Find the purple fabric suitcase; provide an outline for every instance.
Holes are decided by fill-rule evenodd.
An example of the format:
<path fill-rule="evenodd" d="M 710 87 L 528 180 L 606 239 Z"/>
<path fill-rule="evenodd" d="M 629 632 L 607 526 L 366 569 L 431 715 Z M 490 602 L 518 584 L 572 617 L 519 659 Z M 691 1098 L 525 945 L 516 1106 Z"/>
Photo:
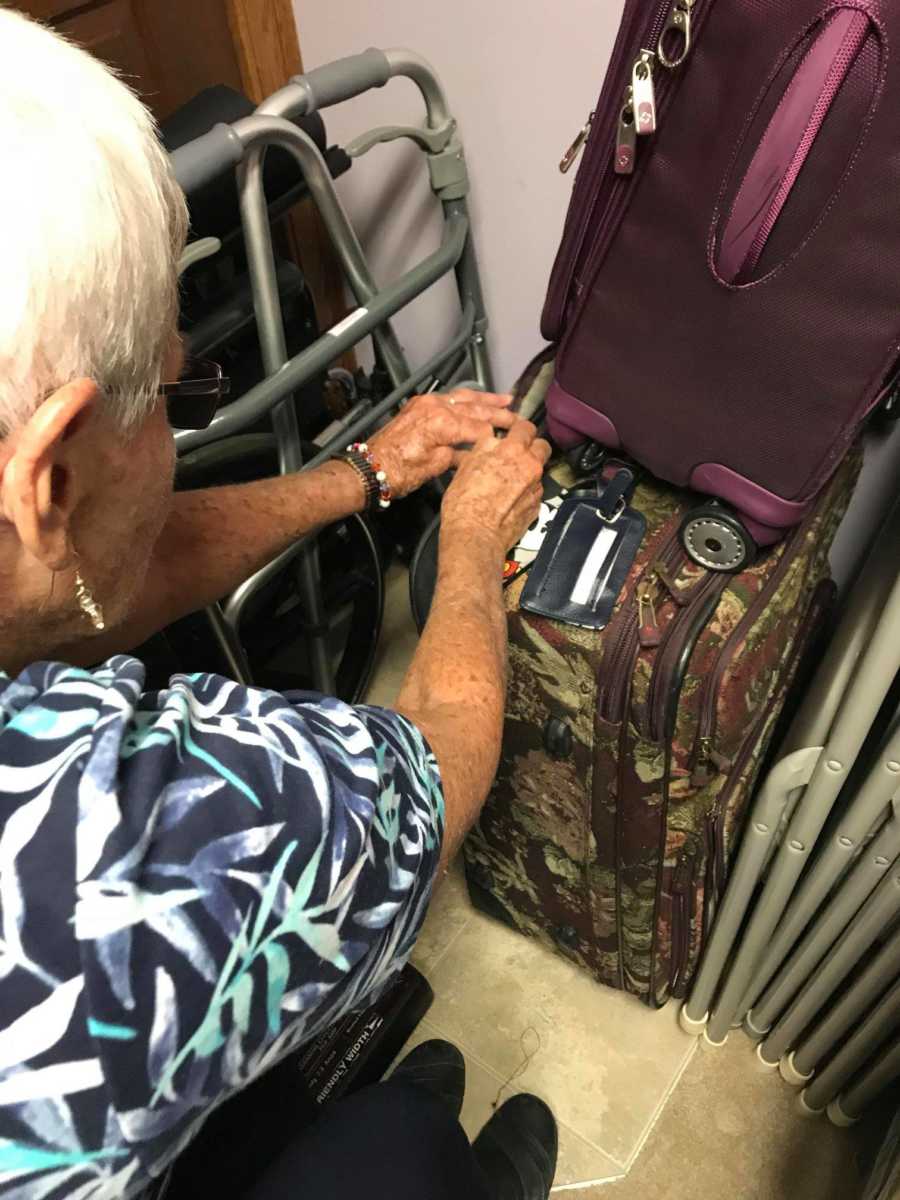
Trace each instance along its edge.
<path fill-rule="evenodd" d="M 551 434 L 564 447 L 589 438 L 624 451 L 662 478 L 730 503 L 758 544 L 771 544 L 803 519 L 850 445 L 864 416 L 894 387 L 900 344 L 900 0 L 628 0 L 605 84 L 592 119 L 543 314 L 542 332 L 557 348 L 555 378 L 547 401 Z"/>

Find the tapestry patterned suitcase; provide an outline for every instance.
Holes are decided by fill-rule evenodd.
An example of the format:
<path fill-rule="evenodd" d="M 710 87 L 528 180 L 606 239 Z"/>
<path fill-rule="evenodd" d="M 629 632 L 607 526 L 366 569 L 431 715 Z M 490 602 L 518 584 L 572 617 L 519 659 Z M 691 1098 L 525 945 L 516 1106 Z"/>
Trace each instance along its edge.
<path fill-rule="evenodd" d="M 527 574 L 507 588 L 510 647 L 510 677 L 502 758 L 494 790 L 464 850 L 470 895 L 477 907 L 538 938 L 609 986 L 627 990 L 656 1008 L 688 989 L 724 883 L 734 843 L 799 662 L 822 629 L 835 595 L 827 555 L 860 471 L 860 454 L 850 453 L 805 520 L 782 542 L 738 575 L 710 572 L 687 558 L 678 532 L 692 495 L 644 474 L 630 503 L 646 516 L 647 532 L 610 623 L 600 633 L 521 612 L 518 603 Z"/>

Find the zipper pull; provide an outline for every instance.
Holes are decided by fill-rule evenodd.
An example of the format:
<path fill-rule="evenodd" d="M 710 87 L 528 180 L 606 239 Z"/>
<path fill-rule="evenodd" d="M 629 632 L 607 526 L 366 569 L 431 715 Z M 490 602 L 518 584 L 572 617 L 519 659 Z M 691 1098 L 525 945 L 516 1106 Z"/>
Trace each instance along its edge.
<path fill-rule="evenodd" d="M 687 588 L 679 585 L 677 579 L 663 562 L 656 562 L 654 569 L 656 575 L 665 587 L 674 603 L 680 607 L 685 607 L 690 603 L 693 593 L 693 588 Z"/>
<path fill-rule="evenodd" d="M 658 623 L 653 597 L 655 581 L 652 577 L 640 585 L 637 594 L 639 637 L 640 645 L 644 648 L 656 648 L 661 644 L 662 636 Z"/>
<path fill-rule="evenodd" d="M 656 97 L 653 76 L 656 59 L 655 52 L 643 49 L 634 65 L 632 74 L 633 106 L 637 134 L 641 136 L 653 135 L 656 131 L 657 121 Z"/>
<path fill-rule="evenodd" d="M 596 113 L 592 111 L 589 115 L 585 124 L 571 145 L 565 153 L 559 165 L 559 169 L 562 174 L 566 174 L 575 163 L 590 135 L 592 124 Z"/>
<path fill-rule="evenodd" d="M 683 848 L 672 877 L 672 895 L 683 895 L 688 891 L 692 878 L 695 864 L 696 848 L 686 842 Z"/>
<path fill-rule="evenodd" d="M 691 782 L 693 786 L 701 787 L 707 785 L 716 774 L 724 774 L 730 772 L 733 766 L 733 761 L 713 747 L 713 740 L 709 735 L 700 738 L 697 762 L 691 774 Z"/>
<path fill-rule="evenodd" d="M 692 12 L 697 0 L 675 0 L 659 40 L 657 50 L 657 56 L 661 64 L 668 70 L 674 70 L 681 66 L 690 54 L 692 47 Z M 681 36 L 682 42 L 680 54 L 673 59 L 669 58 L 663 46 L 669 34 Z"/>
<path fill-rule="evenodd" d="M 616 143 L 614 170 L 616 174 L 626 176 L 634 173 L 637 140 L 633 96 L 633 88 L 630 84 L 625 91 L 623 106 L 620 113 Z"/>
<path fill-rule="evenodd" d="M 691 783 L 693 787 L 702 788 L 709 784 L 715 772 L 711 769 L 713 765 L 712 760 L 712 742 L 710 737 L 706 736 L 700 738 L 698 750 L 698 758 L 691 774 Z"/>

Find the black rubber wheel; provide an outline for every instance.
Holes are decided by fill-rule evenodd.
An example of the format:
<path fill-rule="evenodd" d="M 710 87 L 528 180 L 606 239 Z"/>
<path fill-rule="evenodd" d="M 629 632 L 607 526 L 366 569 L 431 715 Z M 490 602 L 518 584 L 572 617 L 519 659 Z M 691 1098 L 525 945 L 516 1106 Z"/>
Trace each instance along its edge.
<path fill-rule="evenodd" d="M 720 504 L 711 502 L 692 509 L 685 517 L 681 527 L 682 542 L 687 553 L 694 562 L 713 571 L 727 573 L 738 573 L 748 567 L 755 559 L 759 549 L 739 517 Z"/>
<path fill-rule="evenodd" d="M 324 529 L 318 537 L 325 614 L 328 618 L 328 639 L 335 671 L 337 697 L 349 703 L 360 702 L 368 687 L 384 617 L 384 563 L 372 525 L 366 517 L 357 514 Z M 255 685 L 283 692 L 313 690 L 307 651 L 306 621 L 298 586 L 298 559 L 292 560 L 254 596 L 245 610 L 240 633 Z M 277 445 L 272 434 L 248 434 L 224 439 L 185 456 L 177 465 L 176 487 L 180 490 L 245 482 L 278 475 Z M 183 670 L 227 670 L 216 661 L 217 649 L 203 614 L 197 614 L 167 629 L 167 639 Z M 304 447 L 308 457 L 316 449 Z"/>
<path fill-rule="evenodd" d="M 422 536 L 411 561 L 409 576 L 410 600 L 413 617 L 419 632 L 423 630 L 428 617 L 436 585 L 438 564 L 438 548 L 440 529 L 440 518 L 438 514 Z"/>

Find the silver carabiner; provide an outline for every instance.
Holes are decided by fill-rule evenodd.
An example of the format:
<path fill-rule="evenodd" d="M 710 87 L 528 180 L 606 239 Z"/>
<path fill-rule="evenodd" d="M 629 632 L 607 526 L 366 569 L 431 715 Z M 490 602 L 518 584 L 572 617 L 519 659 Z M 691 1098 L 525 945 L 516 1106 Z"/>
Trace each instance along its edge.
<path fill-rule="evenodd" d="M 657 48 L 657 58 L 667 70 L 674 70 L 681 66 L 691 52 L 692 44 L 692 10 L 697 0 L 676 0 L 661 34 Z M 670 59 L 667 55 L 664 44 L 668 34 L 676 34 L 681 36 L 683 43 L 680 55 L 674 59 Z"/>

